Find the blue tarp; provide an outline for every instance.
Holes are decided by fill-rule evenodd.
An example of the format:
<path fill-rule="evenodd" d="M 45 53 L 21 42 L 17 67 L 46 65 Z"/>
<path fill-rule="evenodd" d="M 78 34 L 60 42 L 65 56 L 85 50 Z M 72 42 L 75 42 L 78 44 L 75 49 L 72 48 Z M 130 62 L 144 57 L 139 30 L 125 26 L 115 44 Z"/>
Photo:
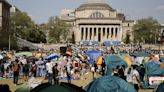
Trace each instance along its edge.
<path fill-rule="evenodd" d="M 108 76 L 104 76 L 95 80 L 96 81 L 93 81 L 88 85 L 85 87 L 85 90 L 88 92 L 136 92 L 136 90 L 128 83 L 124 80 L 118 77 L 109 75 Z"/>
<path fill-rule="evenodd" d="M 101 51 L 93 50 L 89 50 L 91 51 L 87 51 L 85 54 L 89 57 L 89 62 L 90 64 L 94 64 L 96 62 L 94 61 L 98 61 L 97 60 L 101 55 L 102 57 L 102 52 Z"/>
<path fill-rule="evenodd" d="M 115 45 L 120 45 L 121 43 L 121 41 L 112 41 L 112 44 Z"/>
<path fill-rule="evenodd" d="M 126 68 L 128 66 L 125 62 L 123 58 L 119 55 L 114 55 L 110 54 L 112 55 L 107 55 L 105 58 L 105 62 L 107 66 L 107 70 L 106 74 L 111 74 L 112 73 L 112 69 L 117 68 L 115 67 L 124 65 Z"/>
<path fill-rule="evenodd" d="M 146 63 L 145 62 L 145 67 L 147 76 L 164 76 L 164 69 L 160 67 L 160 63 L 159 65 L 158 63 L 154 61 L 155 62 L 151 61 Z"/>

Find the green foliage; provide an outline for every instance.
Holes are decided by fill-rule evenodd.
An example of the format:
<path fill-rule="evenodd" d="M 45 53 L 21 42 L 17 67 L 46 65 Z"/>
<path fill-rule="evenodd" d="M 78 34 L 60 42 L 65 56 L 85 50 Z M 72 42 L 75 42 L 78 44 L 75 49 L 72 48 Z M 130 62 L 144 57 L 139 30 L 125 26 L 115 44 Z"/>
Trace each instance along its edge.
<path fill-rule="evenodd" d="M 150 43 L 154 43 L 156 39 L 157 39 L 159 35 L 159 31 L 160 25 L 157 20 L 154 19 L 150 17 L 148 18 L 146 18 L 138 20 L 136 26 L 135 24 L 133 30 L 134 28 L 134 42 L 141 42 Z"/>
<path fill-rule="evenodd" d="M 62 41 L 62 40 L 67 41 L 68 41 L 68 40 L 70 33 L 70 29 L 71 25 L 67 24 L 63 21 L 61 20 L 57 17 L 50 17 L 48 23 L 46 25 L 47 30 L 49 30 L 49 39 L 48 39 L 50 43 L 58 43 Z"/>
<path fill-rule="evenodd" d="M 40 31 L 42 30 L 40 29 L 39 28 L 32 20 L 27 14 L 28 13 L 18 11 L 12 16 L 11 17 L 11 30 L 16 36 L 21 38 L 35 43 L 46 42 L 45 39 L 46 36 L 45 36 L 44 32 Z"/>
<path fill-rule="evenodd" d="M 0 38 L 0 49 L 6 48 L 7 50 L 9 46 L 9 36 L 0 36 L 1 40 Z M 17 48 L 17 44 L 15 38 L 12 36 L 11 35 L 10 42 L 10 48 L 13 49 L 17 50 L 18 46 Z"/>

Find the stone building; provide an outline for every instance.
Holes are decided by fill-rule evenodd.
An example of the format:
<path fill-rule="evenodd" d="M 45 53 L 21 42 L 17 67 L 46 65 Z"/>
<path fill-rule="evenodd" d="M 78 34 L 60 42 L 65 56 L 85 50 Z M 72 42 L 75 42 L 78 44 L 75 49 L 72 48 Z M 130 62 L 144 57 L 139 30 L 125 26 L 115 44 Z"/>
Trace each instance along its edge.
<path fill-rule="evenodd" d="M 3 31 L 9 31 L 9 30 L 10 26 L 9 28 L 10 16 L 10 9 L 11 5 L 5 0 L 0 0 L 0 26 Z"/>
<path fill-rule="evenodd" d="M 132 38 L 132 28 L 135 23 L 133 20 L 126 20 L 126 18 L 124 14 L 118 12 L 116 11 L 118 10 L 114 9 L 103 1 L 101 0 L 88 0 L 88 2 L 81 5 L 77 8 L 74 10 L 65 9 L 61 11 L 61 13 L 60 18 L 68 23 L 72 24 L 73 26 L 72 31 L 75 35 L 75 42 L 78 43 L 84 41 L 96 41 L 100 43 L 102 43 L 106 41 L 116 41 L 120 42 L 124 41 L 127 35 L 131 35 L 130 38 L 131 40 Z"/>

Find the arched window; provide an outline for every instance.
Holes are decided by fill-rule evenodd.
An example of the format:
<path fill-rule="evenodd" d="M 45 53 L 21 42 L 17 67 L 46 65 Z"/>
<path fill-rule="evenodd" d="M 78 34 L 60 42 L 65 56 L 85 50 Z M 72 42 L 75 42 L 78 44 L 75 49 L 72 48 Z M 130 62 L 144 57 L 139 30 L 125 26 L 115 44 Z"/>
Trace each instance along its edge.
<path fill-rule="evenodd" d="M 90 18 L 103 18 L 105 16 L 101 13 L 96 11 L 97 12 L 92 13 L 90 16 Z"/>

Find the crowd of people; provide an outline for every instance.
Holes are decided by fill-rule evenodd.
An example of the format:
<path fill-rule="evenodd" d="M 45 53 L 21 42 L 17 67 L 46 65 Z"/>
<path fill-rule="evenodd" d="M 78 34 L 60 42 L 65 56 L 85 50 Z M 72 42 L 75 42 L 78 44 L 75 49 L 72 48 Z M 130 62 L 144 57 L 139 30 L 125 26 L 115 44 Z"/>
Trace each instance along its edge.
<path fill-rule="evenodd" d="M 48 60 L 45 58 L 41 57 L 36 59 L 36 58 L 29 59 L 29 58 L 25 56 L 17 57 L 16 56 L 15 60 L 8 62 L 0 62 L 0 76 L 2 79 L 5 78 L 13 78 L 13 83 L 16 85 L 18 85 L 18 81 L 21 77 L 26 83 L 30 77 L 35 77 L 33 78 L 42 77 L 45 79 L 48 79 L 48 82 L 52 84 L 59 84 L 59 80 L 62 79 L 64 79 L 68 81 L 70 84 L 72 79 L 76 79 L 76 80 L 81 78 L 86 74 L 89 72 L 92 72 L 93 78 L 94 81 L 96 78 L 96 74 L 98 73 L 104 76 L 107 68 L 106 65 L 104 58 L 101 60 L 103 60 L 101 65 L 98 66 L 96 63 L 92 64 L 89 63 L 89 57 L 85 56 L 84 53 L 90 49 L 84 48 L 79 48 L 77 51 L 77 56 L 71 55 L 64 55 L 59 57 L 61 58 L 57 58 L 53 60 Z M 135 89 L 138 91 L 140 86 L 140 82 L 143 82 L 143 78 L 145 71 L 144 67 L 142 67 L 144 65 L 139 65 L 141 66 L 140 70 L 138 70 L 138 67 L 134 65 L 126 68 L 125 67 L 123 64 L 122 66 L 118 66 L 112 70 L 112 75 L 117 76 L 134 85 Z M 127 54 L 133 53 L 137 51 L 143 50 L 147 51 L 147 49 L 142 49 L 142 47 L 138 46 L 139 47 L 133 50 L 129 50 L 118 48 L 119 47 L 114 48 L 106 49 L 108 48 L 103 49 L 103 55 L 102 53 L 103 58 L 105 55 L 112 53 L 110 54 L 129 53 Z M 71 48 L 73 49 L 77 48 L 75 47 Z M 83 57 L 79 56 L 82 55 L 83 55 Z"/>

